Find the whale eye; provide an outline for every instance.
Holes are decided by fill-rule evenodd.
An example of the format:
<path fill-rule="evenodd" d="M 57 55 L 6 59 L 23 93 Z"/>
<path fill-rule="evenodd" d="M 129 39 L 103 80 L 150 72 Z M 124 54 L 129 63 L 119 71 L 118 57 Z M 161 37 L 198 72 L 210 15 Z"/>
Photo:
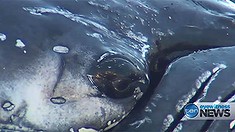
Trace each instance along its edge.
<path fill-rule="evenodd" d="M 136 65 L 135 65 L 129 60 L 123 57 L 117 56 L 111 56 L 113 57 L 108 57 L 99 62 L 97 65 L 93 75 L 92 76 L 92 81 L 95 86 L 102 92 L 107 96 L 111 98 L 122 98 L 129 97 L 133 95 L 136 88 L 144 89 L 148 84 L 148 80 L 144 72 L 138 69 Z"/>

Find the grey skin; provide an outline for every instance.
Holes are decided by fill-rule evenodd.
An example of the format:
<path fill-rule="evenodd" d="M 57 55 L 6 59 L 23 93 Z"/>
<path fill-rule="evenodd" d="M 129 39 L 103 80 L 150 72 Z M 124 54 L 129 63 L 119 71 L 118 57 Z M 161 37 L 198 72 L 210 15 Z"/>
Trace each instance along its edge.
<path fill-rule="evenodd" d="M 208 0 L 201 2 L 196 0 L 192 1 L 182 0 L 178 1 L 172 0 L 123 1 L 74 1 L 39 1 L 35 2 L 31 1 L 1 1 L 0 8 L 0 33 L 6 34 L 6 40 L 0 41 L 0 103 L 2 108 L 0 110 L 0 130 L 27 131 L 34 131 L 38 130 L 47 131 L 69 131 L 85 130 L 81 128 L 100 130 L 107 130 L 114 126 L 128 114 L 134 107 L 136 103 L 147 90 L 149 84 L 150 65 L 155 65 L 155 61 L 151 62 L 150 59 L 160 55 L 175 53 L 171 56 L 178 57 L 182 54 L 174 51 L 185 50 L 189 49 L 191 51 L 212 47 L 230 46 L 235 44 L 235 27 L 234 17 L 235 11 L 234 4 L 229 1 L 220 1 Z M 68 53 L 60 53 L 52 51 L 55 46 L 63 46 L 69 49 Z M 25 44 L 25 47 L 19 47 L 15 46 L 18 38 Z"/>

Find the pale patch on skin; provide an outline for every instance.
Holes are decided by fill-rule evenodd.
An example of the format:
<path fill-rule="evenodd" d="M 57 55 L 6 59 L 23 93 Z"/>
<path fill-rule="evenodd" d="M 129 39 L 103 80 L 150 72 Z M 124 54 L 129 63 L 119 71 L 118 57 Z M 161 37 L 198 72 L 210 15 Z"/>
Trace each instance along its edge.
<path fill-rule="evenodd" d="M 17 73 L 13 74 L 13 77 L 8 80 L 1 80 L 0 82 L 0 86 L 4 88 L 5 89 L 0 89 L 0 100 L 8 99 L 9 100 L 15 105 L 15 109 L 9 113 L 1 112 L 0 117 L 2 119 L 6 119 L 9 115 L 7 114 L 11 114 L 17 111 L 22 105 L 25 101 L 27 101 L 27 105 L 30 107 L 37 109 L 37 108 L 41 103 L 39 100 L 45 96 L 49 97 L 50 93 L 49 90 L 54 84 L 59 71 L 58 71 L 57 67 L 53 67 L 53 66 L 57 66 L 59 62 L 55 60 L 52 56 L 52 58 L 45 58 L 50 60 L 46 63 L 44 63 L 45 59 L 40 58 L 34 62 L 35 67 L 29 66 L 24 68 L 29 70 L 27 70 L 19 69 Z M 36 102 L 39 103 L 35 107 Z M 49 76 L 51 75 L 56 75 L 54 76 Z M 44 93 L 43 95 L 41 94 Z M 5 116 L 8 115 L 7 117 Z"/>
<path fill-rule="evenodd" d="M 123 115 L 127 107 L 129 109 L 133 107 L 134 103 L 129 106 L 125 106 L 124 104 L 111 101 L 109 98 L 102 98 L 93 96 L 99 93 L 98 89 L 94 88 L 89 85 L 89 81 L 84 79 L 80 74 L 72 74 L 69 70 L 65 68 L 60 78 L 57 77 L 61 74 L 60 64 L 61 66 L 61 60 L 58 55 L 54 53 L 54 55 L 50 54 L 46 54 L 35 60 L 24 68 L 19 68 L 9 81 L 1 80 L 0 86 L 5 89 L 0 89 L 0 102 L 9 101 L 15 105 L 14 109 L 10 111 L 4 111 L 1 107 L 0 112 L 0 119 L 6 121 L 14 114 L 18 115 L 14 118 L 15 130 L 21 124 L 30 123 L 35 130 L 46 130 L 50 131 L 67 130 L 74 126 L 78 128 L 85 127 L 82 125 L 88 124 L 98 128 L 101 126 L 105 127 L 107 122 L 114 119 L 119 115 Z M 67 102 L 60 104 L 55 104 L 49 100 L 53 97 L 63 97 Z M 114 122 L 111 126 L 115 125 L 119 122 Z M 134 97 L 130 102 L 135 102 Z M 11 125 L 9 124 L 5 126 Z"/>
<path fill-rule="evenodd" d="M 59 83 L 57 85 L 54 90 L 54 92 L 53 96 L 55 97 L 62 96 L 67 99 L 71 101 L 74 100 L 78 100 L 78 99 L 86 97 L 93 94 L 97 94 L 97 89 L 91 88 L 87 83 L 86 85 L 86 80 L 82 79 L 84 78 L 79 78 L 80 75 L 77 75 L 76 79 L 67 69 L 65 69 Z M 79 89 L 78 87 L 79 85 Z"/>

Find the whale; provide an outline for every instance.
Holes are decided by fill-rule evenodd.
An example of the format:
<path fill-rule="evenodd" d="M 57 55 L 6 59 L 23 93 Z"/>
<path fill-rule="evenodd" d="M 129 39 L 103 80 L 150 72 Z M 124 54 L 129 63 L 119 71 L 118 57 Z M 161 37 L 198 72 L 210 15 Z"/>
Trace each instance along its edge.
<path fill-rule="evenodd" d="M 78 0 L 62 1 L 28 1 L 1 1 L 0 8 L 0 120 L 0 131 L 106 131 L 114 127 L 127 117 L 129 113 L 135 109 L 136 104 L 142 101 L 144 96 L 151 97 L 148 93 L 150 89 L 156 87 L 158 83 L 155 83 L 154 77 L 161 79 L 169 63 L 178 58 L 199 50 L 222 47 L 235 46 L 235 4 L 230 0 L 221 1 L 207 0 L 203 1 L 197 0 L 168 0 L 164 1 L 158 0 L 136 0 L 123 0 L 97 1 L 93 0 L 83 1 Z"/>

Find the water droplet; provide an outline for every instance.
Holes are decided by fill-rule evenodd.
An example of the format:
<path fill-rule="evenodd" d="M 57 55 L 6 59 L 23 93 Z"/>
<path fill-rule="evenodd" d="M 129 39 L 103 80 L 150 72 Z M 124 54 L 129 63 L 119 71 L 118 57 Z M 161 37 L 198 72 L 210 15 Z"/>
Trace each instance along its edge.
<path fill-rule="evenodd" d="M 148 106 L 145 108 L 145 112 L 151 113 L 152 111 Z"/>
<path fill-rule="evenodd" d="M 25 44 L 19 39 L 17 39 L 16 42 L 15 46 L 20 48 L 24 48 L 25 46 Z"/>
<path fill-rule="evenodd" d="M 163 8 L 165 11 L 169 9 L 169 7 L 165 7 Z"/>
<path fill-rule="evenodd" d="M 69 132 L 75 132 L 73 128 L 71 128 L 70 127 Z"/>
<path fill-rule="evenodd" d="M 158 106 L 156 104 L 152 102 L 151 105 L 154 107 Z"/>
<path fill-rule="evenodd" d="M 111 121 L 108 121 L 107 125 L 109 125 L 107 126 L 111 125 Z"/>
<path fill-rule="evenodd" d="M 6 35 L 2 33 L 0 33 L 0 39 L 1 41 L 5 41 L 6 39 Z"/>
<path fill-rule="evenodd" d="M 53 51 L 57 53 L 61 53 L 65 54 L 69 52 L 69 49 L 67 47 L 63 46 L 54 46 L 53 49 Z"/>
<path fill-rule="evenodd" d="M 156 31 L 156 29 L 155 28 L 151 28 L 151 32 L 153 35 Z"/>
<path fill-rule="evenodd" d="M 201 83 L 199 79 L 198 78 L 195 82 L 196 87 L 198 90 L 201 86 Z"/>
<path fill-rule="evenodd" d="M 49 100 L 53 103 L 56 104 L 64 104 L 66 101 L 67 100 L 62 97 L 53 97 Z"/>
<path fill-rule="evenodd" d="M 167 131 L 167 129 L 174 120 L 174 117 L 173 116 L 169 114 L 170 115 L 166 115 L 168 116 L 164 119 L 163 124 L 163 128 L 162 128 L 164 132 L 166 129 Z"/>
<path fill-rule="evenodd" d="M 171 35 L 171 36 L 175 34 L 172 30 L 169 29 L 167 30 L 169 35 Z"/>
<path fill-rule="evenodd" d="M 12 111 L 15 107 L 15 105 L 9 101 L 5 101 L 2 106 L 3 110 L 8 111 Z"/>
<path fill-rule="evenodd" d="M 124 111 L 121 113 L 124 115 L 127 113 Z"/>
<path fill-rule="evenodd" d="M 145 20 L 141 18 L 140 17 L 141 24 L 144 25 L 145 25 L 145 22 L 144 24 Z"/>
<path fill-rule="evenodd" d="M 141 92 L 141 90 L 138 86 L 136 89 L 135 87 L 134 94 L 137 94 Z"/>

